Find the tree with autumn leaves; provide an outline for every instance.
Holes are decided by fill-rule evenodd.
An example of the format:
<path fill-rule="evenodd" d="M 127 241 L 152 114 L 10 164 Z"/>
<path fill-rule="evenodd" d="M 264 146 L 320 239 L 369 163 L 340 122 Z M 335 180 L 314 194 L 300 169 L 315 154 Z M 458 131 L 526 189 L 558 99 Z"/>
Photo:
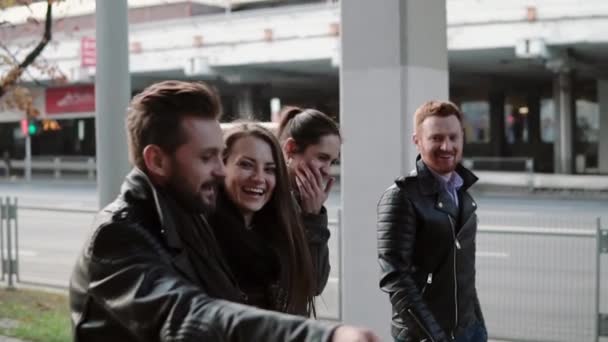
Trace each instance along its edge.
<path fill-rule="evenodd" d="M 27 24 L 44 25 L 42 35 L 37 44 L 29 51 L 25 57 L 19 59 L 10 51 L 9 47 L 0 42 L 0 60 L 1 64 L 9 65 L 8 71 L 4 71 L 0 76 L 0 109 L 3 107 L 10 109 L 15 109 L 24 112 L 28 118 L 34 118 L 39 115 L 39 111 L 33 104 L 33 98 L 28 88 L 20 86 L 20 82 L 21 78 L 28 68 L 36 67 L 45 73 L 54 72 L 55 68 L 42 64 L 36 64 L 37 59 L 50 41 L 52 37 L 52 11 L 54 3 L 60 0 L 45 0 L 46 4 L 46 13 L 44 22 L 42 23 L 32 17 Z M 28 7 L 32 4 L 33 0 L 0 0 L 0 11 L 3 11 L 10 7 L 19 6 L 24 6 Z M 0 20 L 0 29 L 10 30 L 13 25 L 9 20 Z"/>

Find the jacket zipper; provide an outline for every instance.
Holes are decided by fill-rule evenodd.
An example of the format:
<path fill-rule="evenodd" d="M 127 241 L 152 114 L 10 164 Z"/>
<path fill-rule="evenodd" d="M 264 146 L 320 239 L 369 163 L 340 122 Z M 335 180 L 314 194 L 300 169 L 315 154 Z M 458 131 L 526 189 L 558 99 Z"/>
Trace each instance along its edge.
<path fill-rule="evenodd" d="M 457 250 L 461 248 L 461 246 L 457 238 L 455 230 L 455 226 L 452 218 L 449 214 L 448 216 L 452 230 L 455 246 L 456 247 L 453 252 L 454 254 L 453 266 L 454 286 L 455 313 L 455 322 L 454 329 L 458 328 L 458 297 L 457 268 L 456 260 L 457 254 Z M 452 336 L 454 336 L 453 331 L 452 332 Z"/>
<path fill-rule="evenodd" d="M 433 274 L 431 273 L 429 273 L 427 277 L 426 283 L 425 284 L 421 292 L 421 295 L 425 295 L 424 294 L 427 288 L 428 287 L 432 284 L 433 278 Z"/>
<path fill-rule="evenodd" d="M 411 309 L 408 309 L 408 311 L 414 319 L 424 332 L 429 338 L 432 342 L 436 342 L 435 341 L 433 337 L 427 330 Z"/>

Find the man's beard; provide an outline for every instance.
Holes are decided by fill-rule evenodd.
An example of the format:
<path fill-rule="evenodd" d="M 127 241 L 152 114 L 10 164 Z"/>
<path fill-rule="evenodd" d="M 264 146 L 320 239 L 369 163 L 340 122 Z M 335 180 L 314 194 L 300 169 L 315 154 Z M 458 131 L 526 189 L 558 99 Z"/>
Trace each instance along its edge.
<path fill-rule="evenodd" d="M 212 214 L 215 210 L 216 206 L 217 190 L 223 179 L 216 179 L 205 183 L 200 187 L 210 185 L 215 188 L 215 196 L 212 198 L 210 203 L 206 203 L 200 195 L 200 192 L 187 188 L 183 178 L 179 174 L 173 173 L 169 179 L 166 185 L 167 190 L 176 200 L 181 207 L 188 211 L 200 214 L 207 215 Z"/>

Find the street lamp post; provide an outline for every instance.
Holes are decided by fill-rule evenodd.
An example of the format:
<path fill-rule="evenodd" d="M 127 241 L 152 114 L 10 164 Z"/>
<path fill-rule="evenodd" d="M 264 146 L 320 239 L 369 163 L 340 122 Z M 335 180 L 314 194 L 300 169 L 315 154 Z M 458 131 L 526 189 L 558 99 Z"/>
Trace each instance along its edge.
<path fill-rule="evenodd" d="M 97 168 L 98 204 L 101 208 L 111 202 L 118 193 L 122 181 L 129 168 L 126 145 L 125 116 L 130 98 L 131 89 L 129 67 L 128 32 L 128 9 L 127 0 L 96 0 L 96 65 L 95 88 L 96 110 L 96 146 Z"/>

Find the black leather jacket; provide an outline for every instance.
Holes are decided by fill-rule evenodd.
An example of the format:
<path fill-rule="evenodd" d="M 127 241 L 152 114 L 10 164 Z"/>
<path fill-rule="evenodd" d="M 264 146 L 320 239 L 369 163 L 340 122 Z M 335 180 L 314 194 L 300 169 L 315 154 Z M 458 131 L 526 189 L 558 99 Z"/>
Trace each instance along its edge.
<path fill-rule="evenodd" d="M 463 178 L 464 184 L 459 191 L 459 207 L 457 207 L 425 164 L 418 158 L 416 171 L 406 177 L 401 177 L 382 195 L 377 211 L 378 256 L 381 269 L 380 288 L 389 295 L 393 310 L 391 331 L 394 337 L 407 341 L 449 341 L 474 322 L 484 323 L 475 287 L 475 246 L 477 226 L 476 203 L 466 190 L 478 180 L 470 171 L 459 165 L 456 171 Z"/>
<path fill-rule="evenodd" d="M 144 173 L 134 169 L 127 177 L 120 196 L 111 204 L 99 213 L 94 224 L 94 230 L 77 261 L 70 283 L 70 303 L 74 342 L 117 341 L 329 341 L 335 327 L 324 323 L 293 316 L 258 309 L 225 300 L 234 298 L 236 287 L 231 287 L 232 278 L 223 261 L 212 251 L 217 247 L 209 226 L 202 225 L 197 233 L 206 234 L 208 244 L 200 246 L 203 256 L 195 268 L 192 258 L 184 253 L 184 244 L 189 243 L 177 236 L 176 209 L 170 206 L 150 183 Z"/>

